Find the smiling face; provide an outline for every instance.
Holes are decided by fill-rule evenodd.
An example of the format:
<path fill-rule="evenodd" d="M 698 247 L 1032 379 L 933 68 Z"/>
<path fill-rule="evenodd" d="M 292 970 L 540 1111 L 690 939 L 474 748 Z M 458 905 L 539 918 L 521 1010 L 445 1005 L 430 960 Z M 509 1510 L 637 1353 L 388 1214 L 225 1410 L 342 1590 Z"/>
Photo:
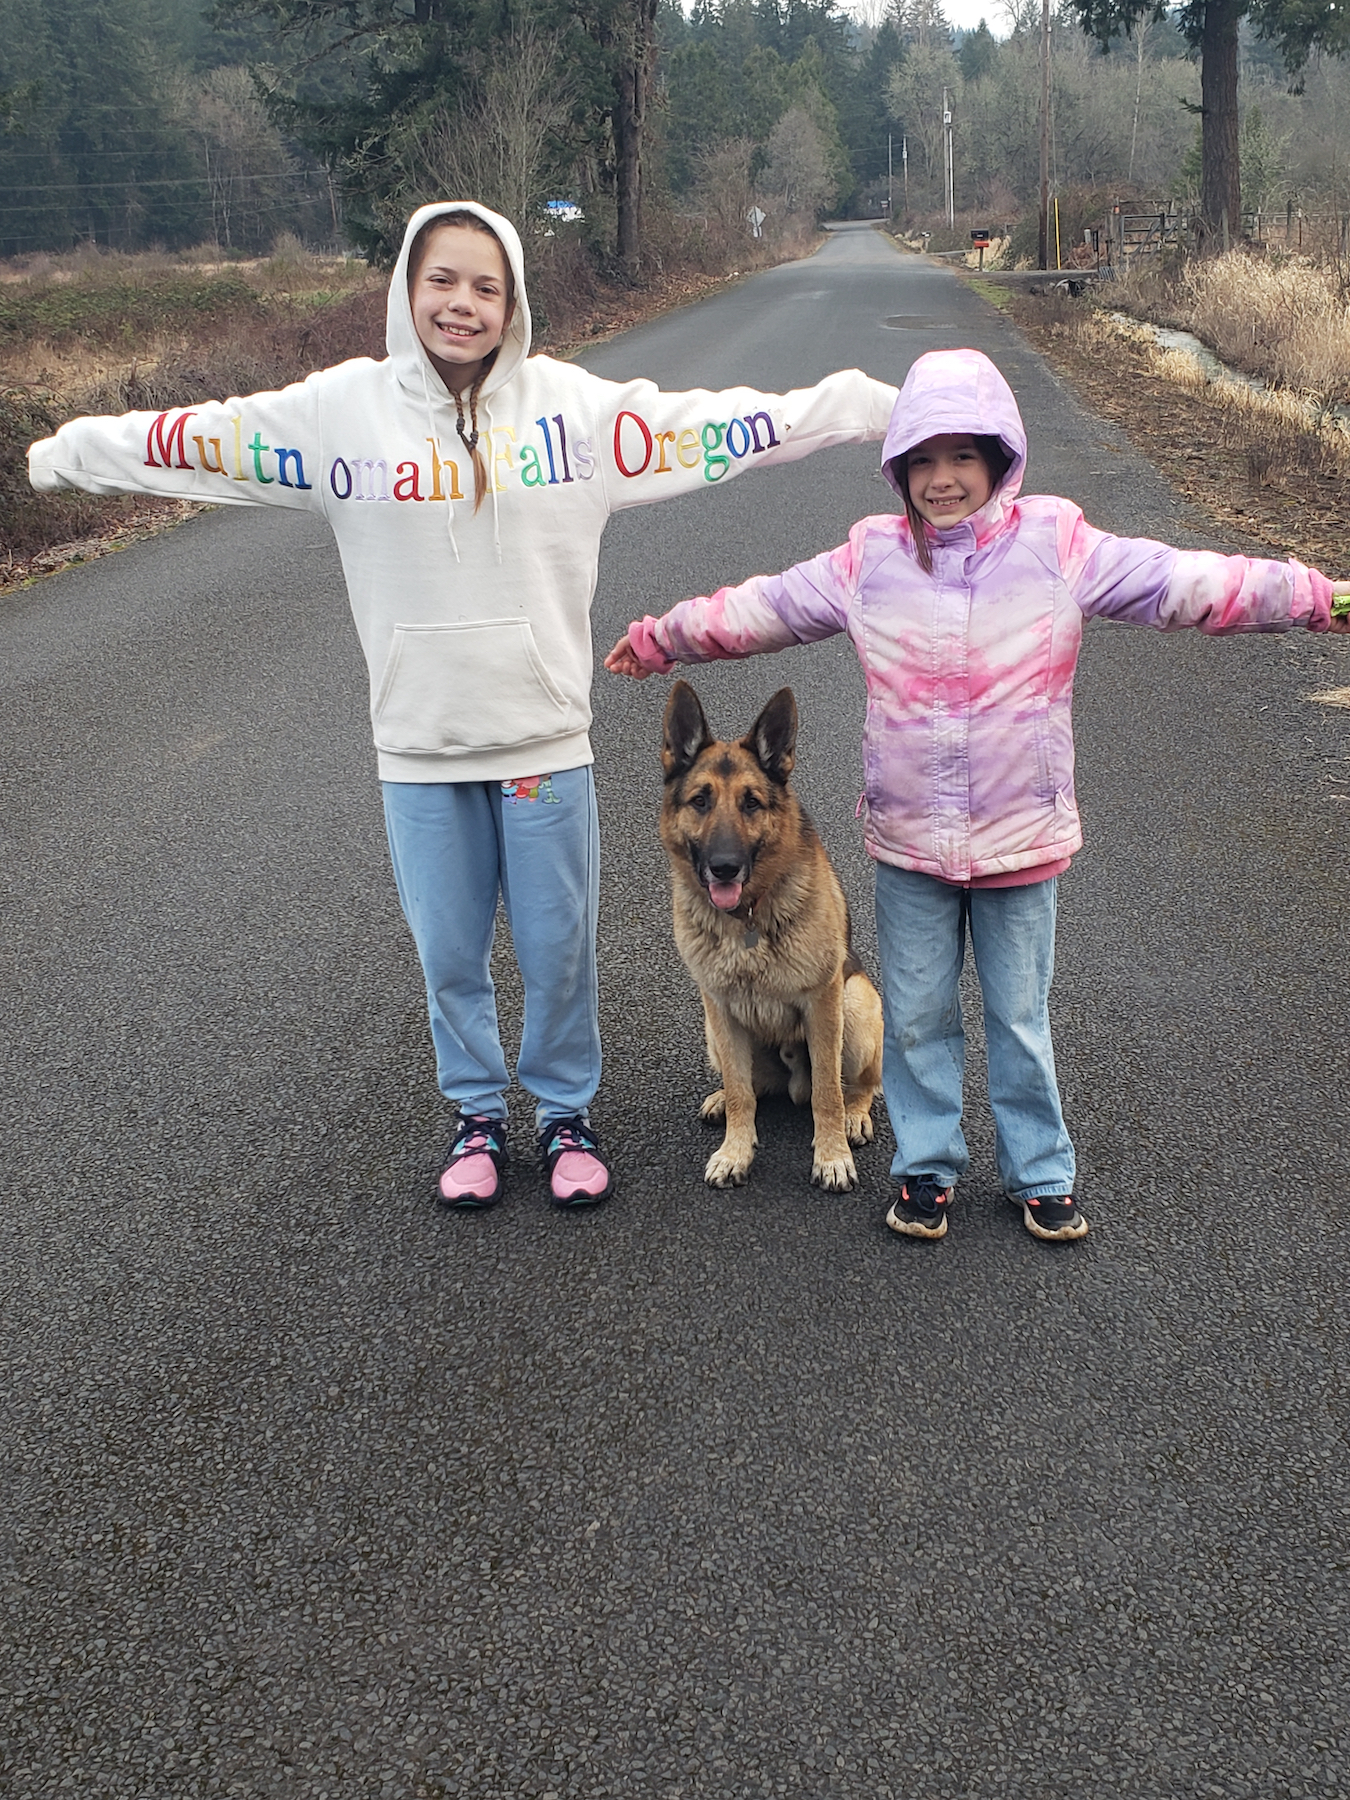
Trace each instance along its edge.
<path fill-rule="evenodd" d="M 948 527 L 968 517 L 988 501 L 994 488 L 990 468 L 971 434 L 950 433 L 933 436 L 907 452 L 905 460 L 910 497 L 921 518 L 939 528 Z"/>
<path fill-rule="evenodd" d="M 447 224 L 430 230 L 422 247 L 420 261 L 410 283 L 410 300 L 416 334 L 448 388 L 459 393 L 473 384 L 486 358 L 499 346 L 514 309 L 505 254 L 495 235 L 466 226 Z"/>

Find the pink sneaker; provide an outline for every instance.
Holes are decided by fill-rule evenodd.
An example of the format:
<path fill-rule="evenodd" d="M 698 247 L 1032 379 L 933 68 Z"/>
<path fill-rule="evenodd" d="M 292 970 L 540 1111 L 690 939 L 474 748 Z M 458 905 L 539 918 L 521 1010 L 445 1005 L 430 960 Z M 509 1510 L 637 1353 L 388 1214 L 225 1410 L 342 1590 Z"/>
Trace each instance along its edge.
<path fill-rule="evenodd" d="M 505 1119 L 461 1115 L 450 1149 L 448 1162 L 439 1179 L 438 1190 L 441 1198 L 447 1205 L 464 1210 L 490 1208 L 501 1199 L 503 1188 L 503 1169 L 508 1159 Z"/>
<path fill-rule="evenodd" d="M 548 1175 L 552 1202 L 561 1209 L 594 1205 L 606 1199 L 612 1191 L 612 1177 L 595 1134 L 585 1119 L 577 1116 L 551 1122 L 540 1135 L 540 1154 Z"/>

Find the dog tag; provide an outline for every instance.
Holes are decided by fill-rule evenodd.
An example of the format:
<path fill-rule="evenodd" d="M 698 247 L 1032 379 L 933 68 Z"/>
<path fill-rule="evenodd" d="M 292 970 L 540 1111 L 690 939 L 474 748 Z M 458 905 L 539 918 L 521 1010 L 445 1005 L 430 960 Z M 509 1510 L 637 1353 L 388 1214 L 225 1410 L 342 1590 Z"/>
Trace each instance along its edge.
<path fill-rule="evenodd" d="M 754 948 L 761 940 L 761 934 L 758 928 L 752 924 L 747 926 L 744 938 L 744 947 L 748 949 Z"/>

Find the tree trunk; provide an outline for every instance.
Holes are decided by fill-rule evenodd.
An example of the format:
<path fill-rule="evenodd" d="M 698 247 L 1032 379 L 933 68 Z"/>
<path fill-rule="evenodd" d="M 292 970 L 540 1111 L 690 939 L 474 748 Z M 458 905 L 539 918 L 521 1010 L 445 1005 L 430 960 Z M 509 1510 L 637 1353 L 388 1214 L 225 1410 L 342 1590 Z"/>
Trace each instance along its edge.
<path fill-rule="evenodd" d="M 1238 25 L 1246 0 L 1207 0 L 1201 49 L 1202 145 L 1201 216 L 1199 224 L 1199 248 L 1212 255 L 1241 238 L 1241 207 L 1238 90 Z"/>
<path fill-rule="evenodd" d="M 656 0 L 631 0 L 631 11 L 621 43 L 616 79 L 617 99 L 613 114 L 616 163 L 617 255 L 629 278 L 636 279 L 641 272 L 642 176 L 642 157 L 647 101 L 651 83 L 656 9 Z"/>

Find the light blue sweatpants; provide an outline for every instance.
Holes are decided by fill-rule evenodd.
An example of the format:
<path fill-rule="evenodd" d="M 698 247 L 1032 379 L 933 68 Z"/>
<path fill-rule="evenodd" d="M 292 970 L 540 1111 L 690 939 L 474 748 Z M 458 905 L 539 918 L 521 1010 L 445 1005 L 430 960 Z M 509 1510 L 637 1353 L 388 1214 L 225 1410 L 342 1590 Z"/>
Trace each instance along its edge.
<path fill-rule="evenodd" d="M 440 1090 L 462 1113 L 504 1118 L 509 1077 L 502 1049 L 490 966 L 498 892 L 502 897 L 524 986 L 524 1024 L 517 1071 L 519 1081 L 537 1100 L 537 1125 L 585 1113 L 598 1087 L 601 1069 L 596 954 L 599 884 L 599 832 L 593 773 L 589 765 L 542 778 L 537 785 L 514 782 L 382 783 L 386 823 L 398 893 L 424 970 Z"/>

